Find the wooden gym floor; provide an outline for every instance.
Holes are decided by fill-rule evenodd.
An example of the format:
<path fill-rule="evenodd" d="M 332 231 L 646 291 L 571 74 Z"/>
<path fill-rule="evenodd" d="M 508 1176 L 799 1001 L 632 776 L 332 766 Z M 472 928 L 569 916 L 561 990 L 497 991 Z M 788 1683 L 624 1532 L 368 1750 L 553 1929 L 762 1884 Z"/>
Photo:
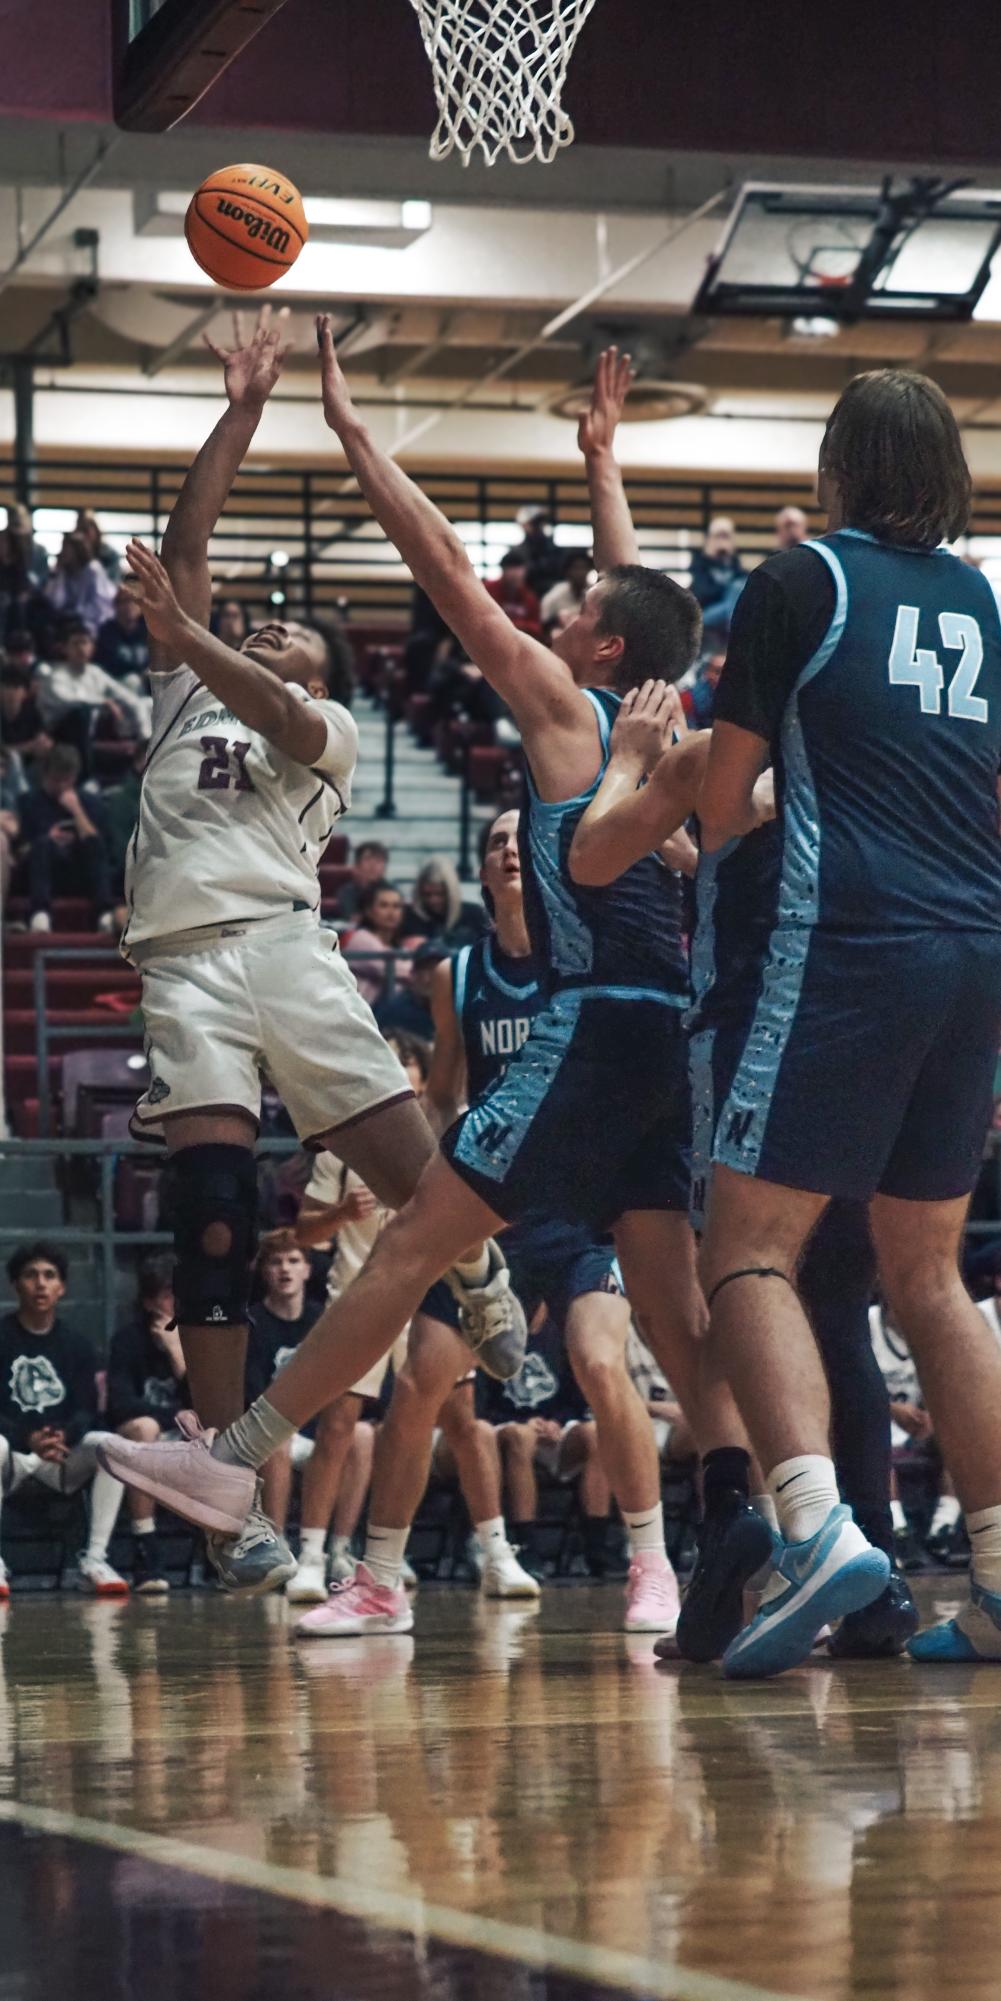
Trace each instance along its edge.
<path fill-rule="evenodd" d="M 24 1596 L 0 1613 L 0 2001 L 385 2001 L 594 2001 L 622 1994 L 668 2001 L 819 2001 L 996 1997 L 1001 1991 L 1001 1671 L 815 1662 L 775 1684 L 724 1686 L 715 1670 L 654 1666 L 650 1643 L 616 1631 L 621 1596 L 613 1586 L 550 1588 L 540 1610 L 486 1604 L 461 1588 L 424 1588 L 415 1637 L 293 1644 L 282 1600 L 237 1606 L 209 1593 L 120 1605 Z M 949 1609 L 958 1592 L 952 1578 L 922 1582 L 924 1609 Z"/>

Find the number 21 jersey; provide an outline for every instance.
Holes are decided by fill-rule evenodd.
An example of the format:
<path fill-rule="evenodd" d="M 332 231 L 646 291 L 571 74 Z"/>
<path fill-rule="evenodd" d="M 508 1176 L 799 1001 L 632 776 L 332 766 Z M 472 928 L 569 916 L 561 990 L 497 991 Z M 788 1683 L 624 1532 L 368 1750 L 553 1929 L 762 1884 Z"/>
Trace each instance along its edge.
<path fill-rule="evenodd" d="M 295 906 L 319 909 L 318 865 L 336 820 L 347 810 L 357 755 L 357 729 L 349 712 L 333 700 L 318 701 L 297 684 L 289 684 L 291 694 L 322 715 L 327 727 L 327 745 L 315 766 L 305 767 L 247 727 L 184 666 L 171 673 L 153 676 L 153 726 L 137 816 L 126 864 L 126 894 L 129 912 L 121 951 L 197 928 L 275 915 Z"/>

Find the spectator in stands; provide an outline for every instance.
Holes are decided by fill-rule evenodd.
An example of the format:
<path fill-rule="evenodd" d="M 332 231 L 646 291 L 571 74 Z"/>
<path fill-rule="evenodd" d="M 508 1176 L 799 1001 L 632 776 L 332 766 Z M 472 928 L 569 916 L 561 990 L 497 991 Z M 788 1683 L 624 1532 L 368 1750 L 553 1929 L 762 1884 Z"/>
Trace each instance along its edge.
<path fill-rule="evenodd" d="M 15 628 L 8 633 L 5 650 L 8 664 L 23 671 L 31 682 L 38 670 L 39 654 L 35 638 L 30 630 L 23 628 Z"/>
<path fill-rule="evenodd" d="M 96 1356 L 87 1338 L 60 1318 L 58 1308 L 66 1290 L 67 1264 L 61 1250 L 47 1242 L 37 1242 L 17 1248 L 7 1263 L 8 1276 L 17 1299 L 16 1309 L 0 1319 L 0 1497 L 18 1489 L 72 1494 L 90 1486 L 90 1525 L 87 1545 L 78 1562 L 83 1586 L 98 1596 L 123 1595 L 129 1588 L 106 1559 L 123 1495 L 122 1485 L 98 1465 L 96 1448 L 107 1434 L 97 1428 Z M 0 1598 L 10 1595 L 6 1572 L 0 1562 Z"/>
<path fill-rule="evenodd" d="M 140 1266 L 137 1311 L 116 1330 L 111 1342 L 108 1363 L 108 1425 L 122 1436 L 152 1443 L 173 1426 L 179 1410 L 191 1408 L 184 1361 L 175 1320 L 172 1259 L 154 1258 Z M 136 1538 L 132 1587 L 142 1595 L 164 1595 L 169 1589 L 155 1526 L 155 1507 L 151 1498 L 129 1489 L 128 1499 L 132 1530 Z"/>
<path fill-rule="evenodd" d="M 511 1537 L 528 1571 L 538 1571 L 538 1469 L 562 1483 L 581 1478 L 581 1499 L 585 1520 L 585 1551 L 589 1567 L 599 1574 L 604 1561 L 611 1496 L 598 1456 L 596 1428 L 569 1364 L 564 1342 L 554 1323 L 548 1319 L 531 1335 L 524 1364 L 516 1378 L 503 1384 L 481 1374 L 478 1380 L 478 1413 L 497 1427 L 507 1498 L 506 1515 L 511 1524 Z"/>
<path fill-rule="evenodd" d="M 124 872 L 128 848 L 137 820 L 142 776 L 149 746 L 146 740 L 140 738 L 135 745 L 128 770 L 118 785 L 103 790 L 100 795 L 100 810 L 111 878 L 112 891 L 117 903 L 124 903 Z M 121 911 L 116 910 L 116 923 L 125 926 L 124 904 Z"/>
<path fill-rule="evenodd" d="M 435 971 L 442 960 L 451 957 L 449 946 L 439 942 L 424 941 L 414 954 L 407 980 L 399 982 L 392 993 L 374 1007 L 376 1020 L 386 1039 L 400 1051 L 401 1045 L 430 1044 L 435 1036 L 431 1007 L 431 994 Z M 407 1059 L 401 1054 L 401 1060 L 407 1068 Z"/>
<path fill-rule="evenodd" d="M 94 640 L 102 623 L 114 613 L 115 587 L 101 563 L 91 556 L 85 536 L 75 532 L 65 535 L 54 573 L 45 584 L 45 597 L 51 612 L 60 617 L 72 616 L 82 622 Z"/>
<path fill-rule="evenodd" d="M 90 559 L 98 562 L 115 585 L 121 577 L 121 557 L 105 540 L 97 516 L 91 509 L 84 508 L 79 510 L 74 531 L 83 538 Z"/>
<path fill-rule="evenodd" d="M 405 1072 L 407 1079 L 418 1098 L 423 1098 L 430 1072 L 432 1049 L 431 1038 L 397 1028 L 387 1028 L 383 1032 L 388 1045 L 397 1056 Z"/>
<path fill-rule="evenodd" d="M 808 538 L 810 532 L 808 520 L 804 510 L 795 505 L 786 505 L 778 510 L 775 519 L 775 550 L 781 552 L 797 546 Z"/>
<path fill-rule="evenodd" d="M 235 650 L 239 650 L 248 635 L 249 629 L 247 614 L 241 601 L 234 598 L 228 598 L 221 601 L 212 614 L 209 628 L 222 642 Z"/>
<path fill-rule="evenodd" d="M 725 662 L 725 652 L 712 654 L 698 665 L 690 688 L 684 691 L 682 696 L 688 721 L 694 728 L 701 729 L 711 727 L 716 692 Z"/>
<path fill-rule="evenodd" d="M 52 931 L 51 906 L 55 894 L 89 897 L 95 908 L 98 931 L 113 929 L 112 898 L 107 849 L 99 823 L 101 810 L 92 798 L 85 807 L 76 788 L 80 772 L 80 756 L 73 746 L 57 744 L 46 754 L 40 784 L 23 797 L 20 807 L 20 836 L 26 864 L 31 931 Z"/>
<path fill-rule="evenodd" d="M 259 1268 L 264 1290 L 263 1298 L 250 1308 L 246 1371 L 246 1394 L 249 1402 L 263 1393 L 316 1321 L 323 1308 L 318 1300 L 306 1297 L 311 1268 L 309 1259 L 301 1248 L 268 1244 L 261 1251 Z M 315 1428 L 313 1424 L 269 1460 L 263 1470 L 263 1504 L 265 1512 L 281 1531 L 287 1518 L 293 1470 L 301 1470 L 310 1454 Z"/>
<path fill-rule="evenodd" d="M 339 919 L 350 920 L 356 917 L 360 898 L 366 888 L 384 880 L 389 859 L 389 851 L 379 840 L 364 840 L 357 845 L 352 859 L 352 878 L 341 887 L 336 904 L 336 914 Z"/>
<path fill-rule="evenodd" d="M 425 691 L 432 667 L 443 644 L 450 650 L 455 644 L 454 637 L 445 621 L 425 592 L 415 585 L 412 600 L 410 631 L 404 652 L 404 663 L 408 694 L 419 694 Z"/>
<path fill-rule="evenodd" d="M 418 873 L 410 901 L 405 910 L 401 935 L 407 941 L 417 938 L 445 943 L 452 949 L 457 949 L 481 936 L 486 927 L 481 903 L 464 902 L 456 867 L 446 855 L 432 855 L 423 865 Z"/>
<path fill-rule="evenodd" d="M 17 752 L 0 743 L 0 903 L 5 904 L 13 871 L 15 850 L 20 831 L 20 800 L 28 788 L 22 760 Z"/>
<path fill-rule="evenodd" d="M 150 648 L 144 620 L 134 597 L 129 591 L 121 589 L 116 594 L 113 616 L 103 623 L 98 634 L 95 656 L 97 663 L 115 681 L 124 681 L 137 692 L 142 692 L 149 666 Z"/>
<path fill-rule="evenodd" d="M 37 693 L 31 675 L 22 667 L 8 661 L 0 670 L 0 728 L 5 746 L 27 761 L 42 757 L 52 748 L 52 738 L 45 729 Z"/>
<path fill-rule="evenodd" d="M 934 1438 L 931 1416 L 926 1407 L 916 1365 L 908 1343 L 880 1301 L 869 1310 L 870 1338 L 889 1396 L 894 1474 L 891 1505 L 897 1560 L 903 1570 L 921 1568 L 921 1553 L 900 1499 L 896 1469 L 916 1462 L 921 1466 L 937 1497 L 925 1544 L 926 1551 L 937 1562 L 950 1564 L 967 1553 L 959 1500 Z"/>
<path fill-rule="evenodd" d="M 542 621 L 539 597 L 529 584 L 524 556 L 521 550 L 510 550 L 502 557 L 499 577 L 487 581 L 485 587 L 518 630 L 536 638 L 542 637 Z"/>
<path fill-rule="evenodd" d="M 733 521 L 727 517 L 716 517 L 710 523 L 702 549 L 694 552 L 691 561 L 691 590 L 701 607 L 708 639 L 716 639 L 719 633 L 728 633 L 734 607 L 746 580 L 742 562 L 736 548 L 736 533 Z"/>
<path fill-rule="evenodd" d="M 519 509 L 516 519 L 523 535 L 522 542 L 510 553 L 518 555 L 525 570 L 528 586 L 539 599 L 561 579 L 564 558 L 548 531 L 548 512 L 544 505 L 531 503 Z"/>
<path fill-rule="evenodd" d="M 541 614 L 546 633 L 567 623 L 580 611 L 593 575 L 593 555 L 589 550 L 573 549 L 565 556 L 562 580 L 551 587 L 542 598 Z"/>
<path fill-rule="evenodd" d="M 380 880 L 366 886 L 358 900 L 358 927 L 351 933 L 347 942 L 351 968 L 362 996 L 373 1006 L 393 983 L 388 980 L 389 961 L 378 957 L 368 960 L 353 955 L 368 952 L 382 953 L 398 950 L 403 936 L 404 901 L 401 891 L 393 884 Z M 398 960 L 395 967 L 395 979 L 402 980 L 409 976 L 410 960 Z"/>
<path fill-rule="evenodd" d="M 43 545 L 34 538 L 30 513 L 26 507 L 16 503 L 7 506 L 7 525 L 0 533 L 0 642 L 26 623 L 40 625 L 45 603 L 41 597 L 48 574 L 48 557 Z"/>
<path fill-rule="evenodd" d="M 74 742 L 85 762 L 88 745 L 103 727 L 114 737 L 148 737 L 151 725 L 151 701 L 113 678 L 94 659 L 94 638 L 85 623 L 75 616 L 62 621 L 57 628 L 53 664 L 40 678 L 40 695 L 43 714 L 54 735 Z"/>

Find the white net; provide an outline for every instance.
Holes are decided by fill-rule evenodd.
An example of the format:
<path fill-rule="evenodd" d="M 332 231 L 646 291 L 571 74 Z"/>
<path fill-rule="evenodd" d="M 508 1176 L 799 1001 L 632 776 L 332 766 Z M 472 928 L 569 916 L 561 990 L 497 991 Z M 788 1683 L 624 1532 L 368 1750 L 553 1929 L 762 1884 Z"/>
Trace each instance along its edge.
<path fill-rule="evenodd" d="M 412 0 L 431 64 L 439 118 L 429 147 L 433 158 L 443 158 L 457 149 L 465 165 L 478 145 L 490 165 L 504 149 L 518 164 L 534 159 L 549 161 L 575 137 L 572 122 L 561 106 L 561 94 L 578 35 L 596 0 Z"/>

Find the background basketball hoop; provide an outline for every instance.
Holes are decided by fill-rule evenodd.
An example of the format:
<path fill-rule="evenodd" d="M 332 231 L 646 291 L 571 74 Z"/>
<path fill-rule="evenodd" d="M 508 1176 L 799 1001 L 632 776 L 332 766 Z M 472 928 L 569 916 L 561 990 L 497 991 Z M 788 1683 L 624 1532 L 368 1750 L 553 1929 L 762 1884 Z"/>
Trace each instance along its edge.
<path fill-rule="evenodd" d="M 574 127 L 560 102 L 568 68 L 580 31 L 596 0 L 412 0 L 430 61 L 439 116 L 429 147 L 432 158 L 444 158 L 456 149 L 465 165 L 478 145 L 489 165 L 505 150 L 513 162 L 551 161 L 559 149 L 573 143 Z"/>

